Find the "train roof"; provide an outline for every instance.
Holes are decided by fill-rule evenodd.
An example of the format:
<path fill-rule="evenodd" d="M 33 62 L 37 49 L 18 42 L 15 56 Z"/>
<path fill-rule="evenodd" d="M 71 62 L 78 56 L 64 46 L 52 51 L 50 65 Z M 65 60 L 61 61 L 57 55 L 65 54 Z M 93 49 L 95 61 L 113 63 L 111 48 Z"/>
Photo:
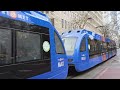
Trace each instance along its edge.
<path fill-rule="evenodd" d="M 75 30 L 70 30 L 62 33 L 62 36 L 70 34 L 79 34 L 77 35 L 82 34 L 86 33 L 86 34 L 95 36 L 96 35 L 101 36 L 91 31 L 84 29 L 77 29 Z"/>
<path fill-rule="evenodd" d="M 94 37 L 96 39 L 108 42 L 113 41 L 113 40 L 108 39 L 110 38 L 105 38 L 102 36 L 98 34 L 97 34 L 94 32 L 84 29 L 78 29 L 74 30 L 70 30 L 62 33 L 62 37 L 67 36 L 65 35 L 71 34 L 72 36 L 72 34 L 76 36 L 76 34 L 79 38 L 80 34 L 85 34 L 85 33 L 89 35 L 90 36 Z"/>

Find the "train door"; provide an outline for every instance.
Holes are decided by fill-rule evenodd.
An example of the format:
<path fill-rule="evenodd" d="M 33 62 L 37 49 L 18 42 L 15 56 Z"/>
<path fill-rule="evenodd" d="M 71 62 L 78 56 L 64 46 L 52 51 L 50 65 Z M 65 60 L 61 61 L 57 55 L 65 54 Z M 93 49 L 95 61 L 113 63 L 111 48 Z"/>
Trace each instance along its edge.
<path fill-rule="evenodd" d="M 87 35 L 85 35 L 82 40 L 80 46 L 80 57 L 81 55 L 80 59 L 81 57 L 81 62 L 83 63 L 87 63 L 88 61 L 88 55 L 87 42 Z"/>

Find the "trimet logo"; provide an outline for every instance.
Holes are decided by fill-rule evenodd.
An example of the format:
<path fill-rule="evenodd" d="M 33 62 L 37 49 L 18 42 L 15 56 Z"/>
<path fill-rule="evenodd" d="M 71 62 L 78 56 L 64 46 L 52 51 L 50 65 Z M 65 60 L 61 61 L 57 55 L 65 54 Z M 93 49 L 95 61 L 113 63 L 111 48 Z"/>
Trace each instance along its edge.
<path fill-rule="evenodd" d="M 14 11 L 10 11 L 10 16 L 15 19 L 17 16 L 16 12 Z"/>

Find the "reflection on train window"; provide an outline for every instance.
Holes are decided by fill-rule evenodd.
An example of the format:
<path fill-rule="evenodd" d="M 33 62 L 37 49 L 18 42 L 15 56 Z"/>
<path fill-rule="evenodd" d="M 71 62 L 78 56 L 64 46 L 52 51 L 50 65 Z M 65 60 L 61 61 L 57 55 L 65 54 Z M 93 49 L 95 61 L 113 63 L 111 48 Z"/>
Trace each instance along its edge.
<path fill-rule="evenodd" d="M 102 52 L 104 52 L 104 54 L 107 50 L 107 43 L 103 42 L 102 47 Z"/>
<path fill-rule="evenodd" d="M 93 55 L 94 55 L 95 45 L 95 43 L 93 39 L 92 41 L 89 37 L 88 42 L 88 43 L 90 46 L 89 52 L 90 56 Z"/>
<path fill-rule="evenodd" d="M 62 41 L 61 43 L 60 39 L 56 33 L 55 31 L 54 36 L 55 34 L 55 39 L 56 49 L 56 53 L 59 54 L 64 54 L 64 52 L 65 54 L 64 49 L 62 45 Z"/>
<path fill-rule="evenodd" d="M 91 56 L 99 54 L 101 54 L 102 44 L 102 42 L 96 39 L 91 40 L 89 37 L 88 42 L 89 46 L 90 44 L 89 55 Z"/>
<path fill-rule="evenodd" d="M 11 30 L 0 29 L 0 65 L 9 64 L 12 62 L 11 57 Z"/>
<path fill-rule="evenodd" d="M 17 32 L 17 54 L 16 58 L 17 56 L 16 61 L 18 62 L 27 61 L 41 59 L 41 55 L 40 48 L 41 50 L 40 45 L 40 35 L 38 34 L 31 33 L 25 32 L 21 32 L 17 31 L 16 34 Z"/>

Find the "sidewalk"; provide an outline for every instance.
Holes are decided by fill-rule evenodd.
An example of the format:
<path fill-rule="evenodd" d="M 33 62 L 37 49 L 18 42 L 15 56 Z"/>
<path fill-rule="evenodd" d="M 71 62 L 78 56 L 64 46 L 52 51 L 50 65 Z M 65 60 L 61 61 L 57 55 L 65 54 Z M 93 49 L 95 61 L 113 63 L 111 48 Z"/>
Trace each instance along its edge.
<path fill-rule="evenodd" d="M 109 66 L 102 70 L 99 74 L 100 75 L 98 75 L 93 79 L 120 79 L 120 49 L 118 49 L 118 53 L 117 54 L 113 59 L 113 60 Z"/>

